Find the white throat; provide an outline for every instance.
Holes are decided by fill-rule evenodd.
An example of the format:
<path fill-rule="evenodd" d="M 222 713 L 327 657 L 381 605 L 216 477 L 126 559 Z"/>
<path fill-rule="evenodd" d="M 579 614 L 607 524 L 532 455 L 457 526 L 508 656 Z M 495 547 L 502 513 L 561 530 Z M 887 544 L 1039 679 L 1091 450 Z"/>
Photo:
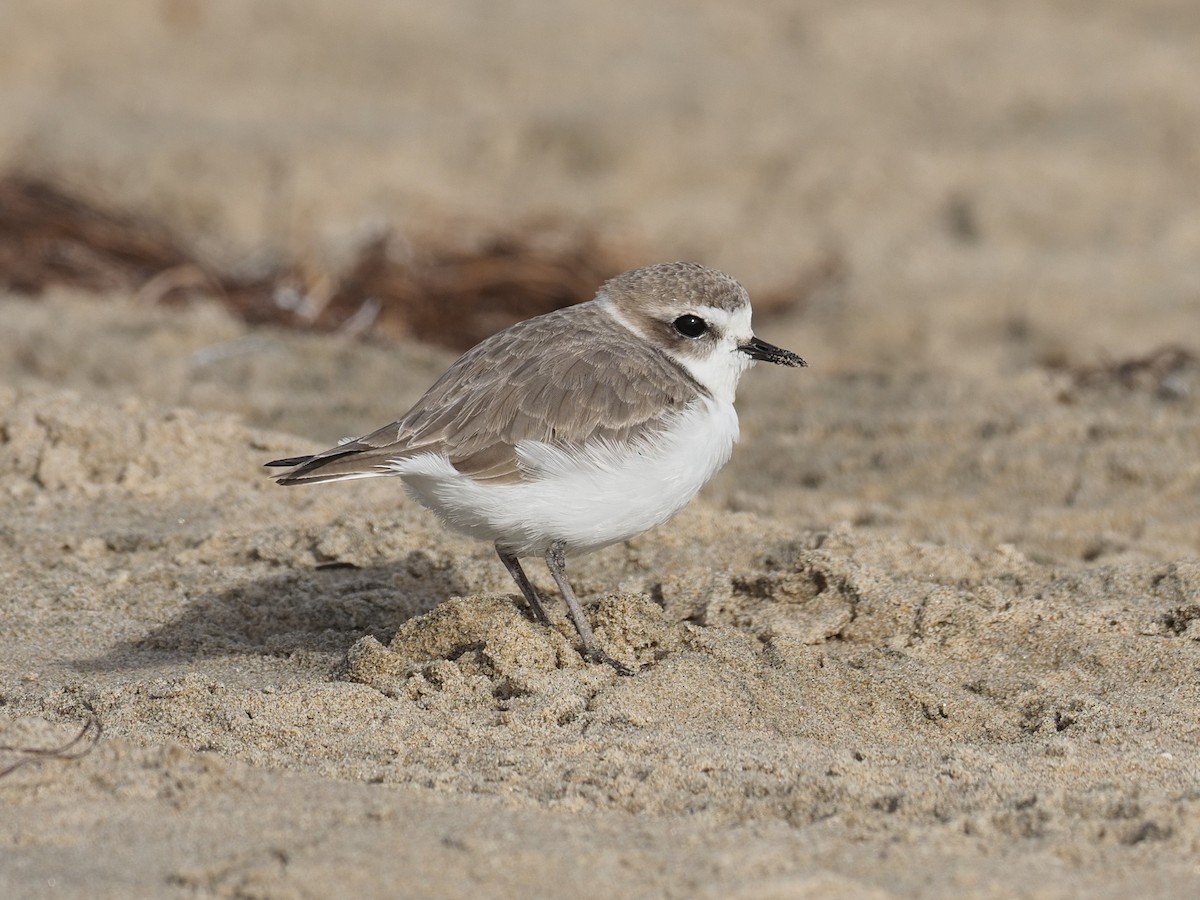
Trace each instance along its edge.
<path fill-rule="evenodd" d="M 688 371 L 697 382 L 707 389 L 714 398 L 722 402 L 730 404 L 734 402 L 737 386 L 741 376 L 754 362 L 747 354 L 737 349 L 736 343 L 730 346 L 728 341 L 723 341 L 712 348 L 711 353 L 701 357 L 682 356 L 671 354 L 672 358 Z"/>

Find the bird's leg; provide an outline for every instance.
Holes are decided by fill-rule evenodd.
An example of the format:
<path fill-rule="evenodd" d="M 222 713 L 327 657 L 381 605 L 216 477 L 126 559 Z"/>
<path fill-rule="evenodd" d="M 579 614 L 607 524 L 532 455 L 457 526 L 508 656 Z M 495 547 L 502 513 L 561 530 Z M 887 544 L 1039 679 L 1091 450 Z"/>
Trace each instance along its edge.
<path fill-rule="evenodd" d="M 606 663 L 613 668 L 621 675 L 633 675 L 633 670 L 614 659 L 598 647 L 590 625 L 567 577 L 565 566 L 564 542 L 558 540 L 547 550 L 545 558 L 549 569 L 568 607 L 569 613 L 582 640 L 585 656 L 593 661 Z"/>
<path fill-rule="evenodd" d="M 497 544 L 496 551 L 501 560 L 523 594 L 534 617 L 543 624 L 549 624 L 549 619 L 534 588 L 528 579 L 517 557 L 507 553 Z"/>

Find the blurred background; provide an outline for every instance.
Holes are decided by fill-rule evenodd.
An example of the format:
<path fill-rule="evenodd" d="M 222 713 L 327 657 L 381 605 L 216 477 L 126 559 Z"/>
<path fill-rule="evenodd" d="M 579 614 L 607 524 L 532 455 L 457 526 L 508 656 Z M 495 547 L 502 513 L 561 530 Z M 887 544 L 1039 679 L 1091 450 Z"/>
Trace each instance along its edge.
<path fill-rule="evenodd" d="M 457 349 L 544 305 L 587 299 L 601 278 L 640 263 L 681 257 L 728 269 L 758 297 L 759 318 L 781 316 L 774 332 L 826 370 L 920 365 L 998 374 L 1026 364 L 1087 365 L 1107 355 L 1143 354 L 1196 331 L 1200 284 L 1200 9 L 1192 0 L 1023 0 L 970 4 L 942 0 L 612 3 L 361 0 L 49 0 L 0 4 L 0 204 L 0 287 L 31 295 L 57 283 L 138 293 L 152 303 L 208 292 L 252 319 L 414 336 Z M 473 302 L 479 310 L 445 334 L 446 313 Z M 394 295 L 416 312 L 382 312 L 370 302 Z M 63 221 L 83 215 L 93 226 L 72 232 Z"/>

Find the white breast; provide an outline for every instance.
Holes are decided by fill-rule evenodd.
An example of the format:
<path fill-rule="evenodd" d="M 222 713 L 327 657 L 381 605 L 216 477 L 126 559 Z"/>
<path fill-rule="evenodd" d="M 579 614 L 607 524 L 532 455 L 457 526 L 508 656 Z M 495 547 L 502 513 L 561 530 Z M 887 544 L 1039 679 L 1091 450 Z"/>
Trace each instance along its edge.
<path fill-rule="evenodd" d="M 517 556 L 541 555 L 554 541 L 565 541 L 568 555 L 582 554 L 632 537 L 668 520 L 685 506 L 706 482 L 727 462 L 740 432 L 736 413 L 731 402 L 703 397 L 687 405 L 669 428 L 652 440 L 623 444 L 596 442 L 574 452 L 540 442 L 524 441 L 516 448 L 527 477 L 519 483 L 491 484 L 477 482 L 455 470 L 444 457 L 429 454 L 396 463 L 396 469 L 418 501 L 439 515 L 448 526 L 478 538 L 499 543 Z"/>

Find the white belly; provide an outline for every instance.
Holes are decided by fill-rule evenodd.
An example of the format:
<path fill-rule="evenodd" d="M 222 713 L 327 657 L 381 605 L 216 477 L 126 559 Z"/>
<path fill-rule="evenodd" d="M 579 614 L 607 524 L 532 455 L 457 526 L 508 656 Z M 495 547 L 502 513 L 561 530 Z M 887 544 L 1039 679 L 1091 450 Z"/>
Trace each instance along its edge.
<path fill-rule="evenodd" d="M 516 450 L 529 474 L 523 482 L 507 484 L 478 483 L 456 471 L 445 458 L 429 454 L 406 461 L 396 469 L 416 499 L 434 512 L 451 528 L 500 545 L 516 556 L 541 555 L 556 541 L 565 541 L 567 555 L 586 553 L 639 534 L 668 520 L 692 499 L 702 486 L 728 461 L 740 429 L 732 403 L 705 397 L 690 404 L 678 417 L 672 428 L 651 442 L 620 446 L 608 444 L 589 445 L 585 453 L 569 453 L 541 442 L 521 442 Z"/>

